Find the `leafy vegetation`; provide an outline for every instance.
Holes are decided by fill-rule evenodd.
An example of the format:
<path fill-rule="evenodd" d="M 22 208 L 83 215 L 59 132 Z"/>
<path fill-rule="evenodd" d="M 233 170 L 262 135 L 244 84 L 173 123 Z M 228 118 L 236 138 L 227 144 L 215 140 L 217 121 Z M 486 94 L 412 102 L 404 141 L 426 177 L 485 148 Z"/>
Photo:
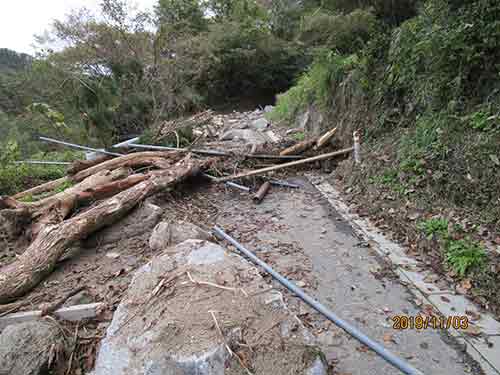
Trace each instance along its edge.
<path fill-rule="evenodd" d="M 449 223 L 447 219 L 441 218 L 432 218 L 421 222 L 418 226 L 430 239 L 434 235 L 438 235 L 443 237 L 447 235 L 448 231 L 448 227 Z"/>
<path fill-rule="evenodd" d="M 442 242 L 444 250 L 444 260 L 459 277 L 464 277 L 473 271 L 483 271 L 486 263 L 486 255 L 485 248 L 479 243 L 468 237 L 457 239 L 449 234 L 449 223 L 447 219 L 438 217 L 425 220 L 419 223 L 418 228 L 424 232 L 429 240 L 435 236 Z M 456 228 L 461 232 L 462 227 Z"/>
<path fill-rule="evenodd" d="M 445 257 L 446 261 L 457 274 L 461 277 L 463 277 L 473 270 L 480 270 L 484 267 L 486 259 L 485 249 L 478 243 L 468 238 L 464 239 L 456 240 L 448 240 L 446 244 L 445 253 Z"/>

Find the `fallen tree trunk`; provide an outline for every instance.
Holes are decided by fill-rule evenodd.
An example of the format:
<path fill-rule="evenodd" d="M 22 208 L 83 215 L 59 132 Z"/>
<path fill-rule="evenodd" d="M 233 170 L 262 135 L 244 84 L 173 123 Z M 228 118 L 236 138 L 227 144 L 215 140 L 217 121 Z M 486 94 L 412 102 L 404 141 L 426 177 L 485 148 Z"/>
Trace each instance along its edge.
<path fill-rule="evenodd" d="M 121 191 L 125 190 L 137 184 L 150 178 L 152 174 L 135 174 L 128 177 L 124 179 L 88 189 L 84 191 L 78 193 L 77 198 L 77 202 L 92 200 L 99 200 L 107 198 L 116 194 Z"/>
<path fill-rule="evenodd" d="M 69 180 L 70 179 L 66 176 L 56 180 L 50 181 L 41 185 L 32 188 L 22 192 L 20 192 L 12 196 L 12 198 L 17 199 L 21 199 L 27 196 L 32 195 L 36 195 L 49 191 L 56 189 L 58 187 Z"/>
<path fill-rule="evenodd" d="M 71 179 L 78 182 L 102 170 L 111 170 L 123 167 L 138 167 L 150 165 L 165 169 L 170 167 L 179 154 L 175 152 L 153 151 L 148 152 L 141 152 L 127 155 L 109 160 L 94 166 L 81 171 L 74 175 Z"/>
<path fill-rule="evenodd" d="M 73 162 L 67 172 L 68 174 L 73 175 L 81 171 L 86 169 L 104 162 L 113 158 L 113 156 L 109 155 L 101 155 L 92 160 L 77 160 Z"/>
<path fill-rule="evenodd" d="M 344 155 L 353 151 L 353 147 L 325 154 L 324 154 L 309 158 L 300 160 L 278 165 L 273 166 L 238 174 L 217 179 L 216 182 L 224 182 L 236 179 L 258 175 L 273 171 L 287 168 L 317 161 L 329 159 L 336 156 Z"/>
<path fill-rule="evenodd" d="M 57 262 L 67 248 L 77 241 L 85 238 L 103 227 L 113 224 L 120 219 L 147 197 L 163 190 L 171 188 L 188 177 L 199 173 L 201 167 L 206 165 L 211 161 L 197 162 L 188 157 L 169 169 L 124 191 L 84 212 L 59 224 L 49 224 L 42 227 L 40 232 L 25 252 L 12 263 L 0 269 L 0 303 L 7 303 L 26 293 L 32 289 L 53 270 Z"/>
<path fill-rule="evenodd" d="M 41 208 L 53 205 L 56 202 L 69 200 L 79 193 L 100 185 L 106 184 L 128 176 L 130 171 L 126 168 L 119 168 L 111 171 L 107 170 L 102 170 L 86 178 L 76 185 L 72 186 L 61 192 L 35 202 L 25 203 L 19 203 L 26 207 L 32 211 L 41 209 Z"/>
<path fill-rule="evenodd" d="M 127 176 L 129 172 L 127 168 L 121 168 L 111 171 L 104 170 L 88 177 L 80 183 L 60 193 L 37 202 L 25 205 L 30 212 L 34 222 L 31 234 L 33 239 L 37 235 L 43 226 L 49 224 L 55 224 L 64 220 L 74 209 L 78 203 L 79 194 L 100 185 L 107 184 L 116 180 Z"/>

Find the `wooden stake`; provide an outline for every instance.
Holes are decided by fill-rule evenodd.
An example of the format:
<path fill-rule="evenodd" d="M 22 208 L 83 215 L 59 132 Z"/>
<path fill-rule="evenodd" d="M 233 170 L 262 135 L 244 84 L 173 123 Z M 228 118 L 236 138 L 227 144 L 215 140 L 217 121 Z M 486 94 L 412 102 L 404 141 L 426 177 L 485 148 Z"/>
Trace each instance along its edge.
<path fill-rule="evenodd" d="M 353 131 L 354 150 L 354 159 L 356 164 L 360 164 L 361 163 L 360 148 L 360 138 L 359 133 L 360 132 L 356 131 L 354 133 Z"/>

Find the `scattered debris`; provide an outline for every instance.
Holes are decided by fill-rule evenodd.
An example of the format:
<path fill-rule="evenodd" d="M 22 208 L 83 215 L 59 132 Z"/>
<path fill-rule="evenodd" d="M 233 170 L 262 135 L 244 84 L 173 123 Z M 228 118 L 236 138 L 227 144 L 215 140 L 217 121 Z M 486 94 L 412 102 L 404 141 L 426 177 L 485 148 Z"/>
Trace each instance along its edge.
<path fill-rule="evenodd" d="M 61 308 L 53 312 L 53 315 L 63 320 L 72 321 L 77 321 L 89 318 L 93 318 L 97 315 L 99 310 L 104 307 L 104 303 L 95 303 L 93 304 L 72 306 L 70 307 Z M 33 321 L 42 317 L 44 312 L 41 309 L 36 311 L 32 311 L 9 314 L 0 318 L 0 330 L 1 330 L 10 325 Z"/>
<path fill-rule="evenodd" d="M 218 182 L 225 182 L 231 180 L 263 174 L 269 172 L 283 169 L 304 164 L 311 163 L 316 161 L 325 160 L 338 156 L 344 155 L 349 153 L 353 151 L 353 147 L 337 151 L 312 157 L 305 159 L 282 164 L 251 171 L 230 176 L 221 178 L 218 179 Z"/>

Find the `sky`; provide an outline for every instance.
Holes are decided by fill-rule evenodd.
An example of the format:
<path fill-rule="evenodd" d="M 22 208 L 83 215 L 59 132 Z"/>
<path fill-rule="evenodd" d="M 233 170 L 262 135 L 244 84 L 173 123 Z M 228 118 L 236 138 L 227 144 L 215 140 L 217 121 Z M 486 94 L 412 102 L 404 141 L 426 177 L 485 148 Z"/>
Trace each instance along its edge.
<path fill-rule="evenodd" d="M 0 3 L 0 48 L 8 48 L 20 52 L 31 54 L 35 52 L 33 45 L 35 34 L 41 34 L 48 29 L 53 19 L 61 19 L 72 9 L 84 7 L 94 10 L 99 9 L 100 0 L 2 0 Z M 133 3 L 138 5 L 139 9 L 151 9 L 157 0 L 134 0 Z"/>

